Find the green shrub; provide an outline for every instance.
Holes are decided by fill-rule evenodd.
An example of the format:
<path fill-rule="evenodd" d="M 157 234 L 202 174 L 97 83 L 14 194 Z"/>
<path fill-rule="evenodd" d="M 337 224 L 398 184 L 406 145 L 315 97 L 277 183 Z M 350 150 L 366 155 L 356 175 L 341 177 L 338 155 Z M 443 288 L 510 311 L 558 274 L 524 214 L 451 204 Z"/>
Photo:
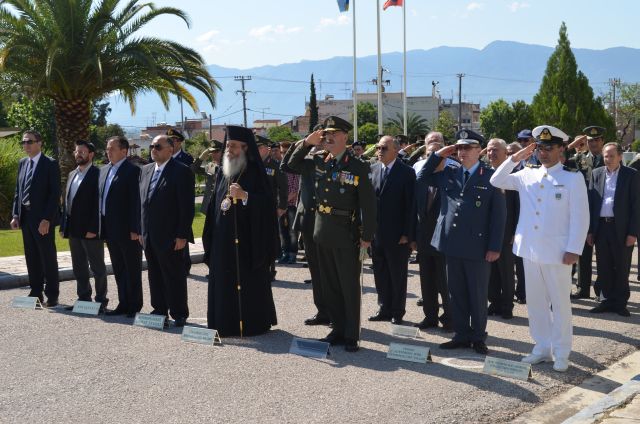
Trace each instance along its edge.
<path fill-rule="evenodd" d="M 631 150 L 634 152 L 640 152 L 640 139 L 633 141 L 631 145 Z"/>
<path fill-rule="evenodd" d="M 14 136 L 0 139 L 0 228 L 8 228 L 11 218 L 11 210 L 15 189 L 16 178 L 17 178 L 18 163 L 23 154 L 18 142 L 18 137 Z"/>

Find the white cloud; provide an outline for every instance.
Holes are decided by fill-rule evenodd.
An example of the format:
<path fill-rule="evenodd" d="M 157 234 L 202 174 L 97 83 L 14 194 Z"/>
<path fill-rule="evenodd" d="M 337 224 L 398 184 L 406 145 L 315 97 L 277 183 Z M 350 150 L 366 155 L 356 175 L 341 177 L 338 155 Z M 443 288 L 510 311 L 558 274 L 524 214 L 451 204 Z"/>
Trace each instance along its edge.
<path fill-rule="evenodd" d="M 469 12 L 483 9 L 484 5 L 481 3 L 475 2 L 471 2 L 466 6 L 466 10 L 469 11 Z"/>
<path fill-rule="evenodd" d="M 274 41 L 273 36 L 278 35 L 283 35 L 297 33 L 302 31 L 303 27 L 286 27 L 283 25 L 277 25 L 275 26 L 270 24 L 261 27 L 257 27 L 250 29 L 249 34 L 252 37 L 262 40 L 270 41 Z"/>
<path fill-rule="evenodd" d="M 521 9 L 527 8 L 530 7 L 529 3 L 523 2 L 514 1 L 507 7 L 511 10 L 510 11 L 514 13 Z"/>
<path fill-rule="evenodd" d="M 199 42 L 206 42 L 210 41 L 213 37 L 221 33 L 217 30 L 211 30 L 198 36 L 196 39 Z"/>
<path fill-rule="evenodd" d="M 350 23 L 350 18 L 345 14 L 341 14 L 334 18 L 321 18 L 319 23 L 316 27 L 316 31 L 320 31 L 325 29 L 329 27 L 346 25 Z"/>

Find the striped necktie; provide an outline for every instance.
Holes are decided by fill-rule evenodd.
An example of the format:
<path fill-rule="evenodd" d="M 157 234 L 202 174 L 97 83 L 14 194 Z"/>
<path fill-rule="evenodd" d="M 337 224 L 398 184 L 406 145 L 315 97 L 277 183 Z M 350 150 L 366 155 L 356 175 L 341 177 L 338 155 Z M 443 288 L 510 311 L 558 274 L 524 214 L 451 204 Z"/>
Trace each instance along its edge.
<path fill-rule="evenodd" d="M 30 190 L 32 181 L 34 164 L 32 158 L 29 161 L 29 166 L 26 177 L 24 181 L 23 189 L 22 204 L 26 206 L 30 206 Z"/>
<path fill-rule="evenodd" d="M 151 180 L 147 196 L 147 199 L 151 197 L 155 189 L 158 180 L 162 171 L 161 169 L 157 169 L 154 173 Z"/>

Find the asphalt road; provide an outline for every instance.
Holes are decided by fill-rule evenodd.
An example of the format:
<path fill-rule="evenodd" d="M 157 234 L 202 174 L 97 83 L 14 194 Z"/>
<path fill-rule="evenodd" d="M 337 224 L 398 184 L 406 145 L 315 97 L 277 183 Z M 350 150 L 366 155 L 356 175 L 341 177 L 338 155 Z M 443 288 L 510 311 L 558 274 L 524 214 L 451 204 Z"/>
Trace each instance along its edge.
<path fill-rule="evenodd" d="M 596 304 L 593 300 L 574 303 L 574 349 L 569 372 L 563 374 L 552 371 L 551 364 L 535 365 L 533 379 L 526 382 L 482 374 L 483 359 L 470 350 L 442 351 L 436 346 L 451 336 L 438 330 L 423 332 L 424 340 L 414 341 L 391 336 L 388 323 L 368 323 L 365 318 L 376 310 L 376 297 L 371 270 L 365 268 L 363 307 L 362 349 L 353 355 L 336 346 L 325 361 L 288 354 L 292 337 L 318 338 L 327 334 L 327 327 L 304 327 L 303 320 L 314 313 L 310 286 L 303 283 L 309 271 L 298 266 L 278 267 L 278 280 L 272 285 L 280 324 L 265 336 L 223 339 L 223 346 L 205 346 L 181 341 L 179 329 L 172 326 L 164 332 L 131 326 L 133 320 L 117 317 L 91 317 L 75 315 L 60 308 L 49 310 L 18 310 L 10 307 L 12 297 L 27 294 L 27 289 L 0 290 L 0 387 L 0 422 L 15 423 L 61 422 L 66 423 L 94 422 L 173 423 L 218 422 L 302 423 L 351 422 L 407 423 L 504 422 L 575 385 L 640 346 L 640 284 L 636 283 L 634 264 L 630 319 L 611 314 L 591 315 L 586 310 Z M 533 346 L 528 332 L 525 306 L 516 305 L 514 320 L 491 317 L 488 325 L 490 355 L 519 361 Z M 206 266 L 194 265 L 189 283 L 190 324 L 206 325 Z M 386 359 L 386 352 L 391 341 L 432 347 L 433 363 L 422 364 Z M 422 310 L 414 304 L 420 292 L 416 265 L 411 265 L 406 320 L 417 323 L 422 317 Z M 69 304 L 75 300 L 75 281 L 61 283 L 61 302 Z M 113 306 L 117 305 L 115 281 L 109 276 L 109 295 Z M 150 311 L 146 272 L 144 273 L 145 313 Z"/>

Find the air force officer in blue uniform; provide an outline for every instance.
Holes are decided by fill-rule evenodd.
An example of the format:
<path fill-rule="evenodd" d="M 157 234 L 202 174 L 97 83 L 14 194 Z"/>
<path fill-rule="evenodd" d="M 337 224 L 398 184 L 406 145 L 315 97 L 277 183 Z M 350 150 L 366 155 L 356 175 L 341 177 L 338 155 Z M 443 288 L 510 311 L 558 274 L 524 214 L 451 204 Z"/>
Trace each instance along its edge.
<path fill-rule="evenodd" d="M 471 347 L 478 353 L 485 354 L 489 351 L 485 343 L 486 337 L 488 284 L 490 275 L 490 264 L 499 258 L 502 247 L 506 214 L 505 198 L 503 191 L 492 186 L 489 181 L 493 171 L 479 161 L 481 144 L 484 140 L 480 135 L 470 130 L 463 129 L 457 133 L 457 144 L 442 148 L 430 157 L 417 177 L 418 184 L 427 184 L 438 188 L 442 196 L 439 215 L 431 244 L 446 256 L 447 277 L 449 286 L 450 302 L 455 334 L 452 340 L 439 346 L 443 349 Z M 458 168 L 446 167 L 437 173 L 439 163 L 457 150 L 462 166 Z"/>

